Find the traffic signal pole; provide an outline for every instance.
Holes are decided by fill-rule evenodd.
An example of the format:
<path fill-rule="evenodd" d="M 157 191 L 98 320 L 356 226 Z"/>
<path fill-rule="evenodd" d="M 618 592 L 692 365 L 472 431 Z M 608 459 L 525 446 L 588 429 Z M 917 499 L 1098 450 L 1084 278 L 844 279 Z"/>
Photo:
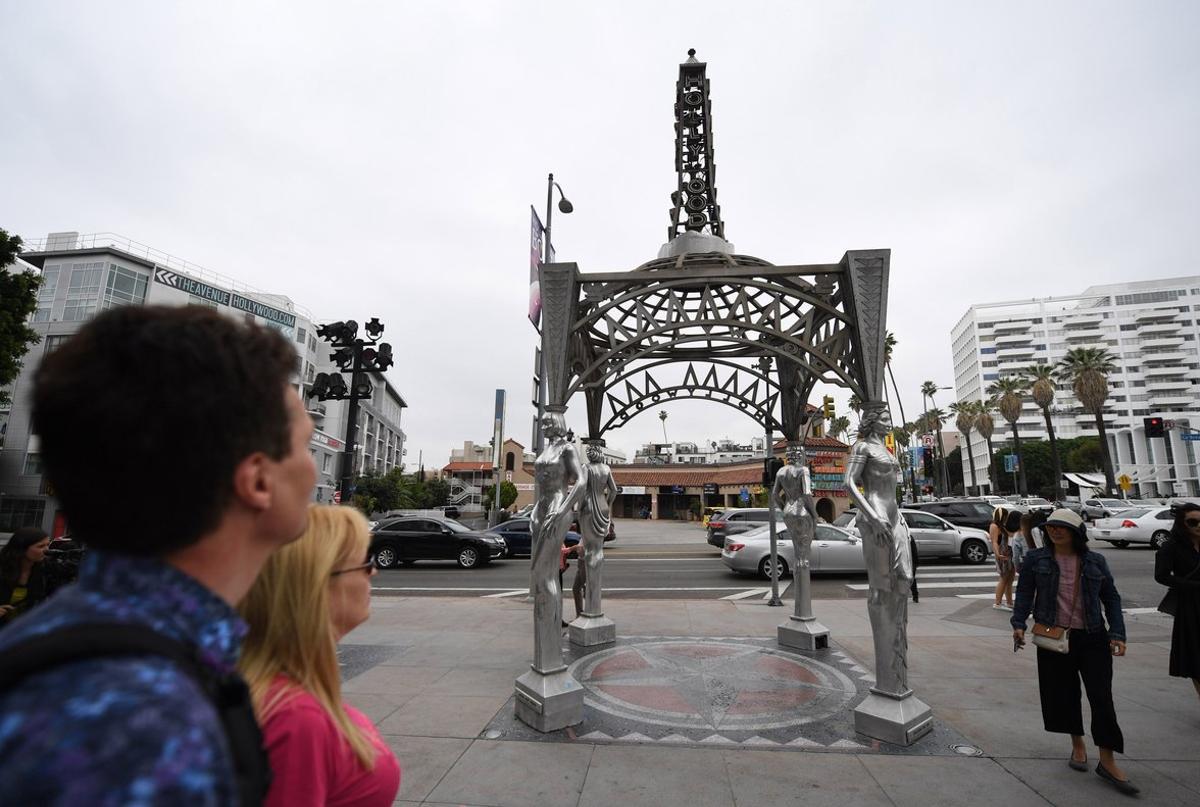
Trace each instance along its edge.
<path fill-rule="evenodd" d="M 356 442 L 358 429 L 359 397 L 357 393 L 357 380 L 362 369 L 362 358 L 363 342 L 356 339 L 352 347 L 353 358 L 350 387 L 351 391 L 347 409 L 348 414 L 345 438 L 345 449 L 342 462 L 340 487 L 342 504 L 350 504 L 353 496 L 354 469 L 356 456 Z"/>

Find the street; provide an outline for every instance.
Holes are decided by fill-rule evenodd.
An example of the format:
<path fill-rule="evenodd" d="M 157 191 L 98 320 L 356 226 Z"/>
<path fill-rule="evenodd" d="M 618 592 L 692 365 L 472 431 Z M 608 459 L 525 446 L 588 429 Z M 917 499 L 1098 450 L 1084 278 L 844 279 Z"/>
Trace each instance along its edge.
<path fill-rule="evenodd" d="M 616 525 L 617 541 L 607 545 L 603 585 L 605 598 L 769 600 L 770 582 L 761 578 L 733 574 L 721 561 L 718 550 L 705 543 L 706 531 L 697 523 L 619 519 Z M 372 581 L 377 594 L 387 596 L 472 596 L 498 598 L 525 596 L 529 580 L 529 558 L 499 560 L 475 570 L 461 570 L 453 561 L 423 562 L 404 568 L 380 571 Z M 962 599 L 986 599 L 993 595 L 996 578 L 993 562 L 970 567 L 957 559 L 925 560 L 917 572 L 921 597 L 956 597 Z M 1114 548 L 1099 541 L 1090 545 L 1106 557 L 1126 609 L 1156 607 L 1164 591 L 1153 579 L 1154 552 L 1147 547 Z M 866 575 L 834 574 L 813 576 L 814 599 L 850 599 L 867 597 Z M 569 589 L 576 568 L 574 559 L 564 577 L 564 586 Z M 779 581 L 783 599 L 790 599 L 790 578 Z"/>

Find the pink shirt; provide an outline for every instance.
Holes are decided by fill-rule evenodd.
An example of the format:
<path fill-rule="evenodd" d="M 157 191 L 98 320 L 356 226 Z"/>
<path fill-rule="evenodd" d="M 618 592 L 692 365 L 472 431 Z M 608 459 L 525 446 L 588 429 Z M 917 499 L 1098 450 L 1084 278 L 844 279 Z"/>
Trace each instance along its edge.
<path fill-rule="evenodd" d="M 1082 596 L 1076 601 L 1077 576 L 1079 573 L 1079 555 L 1073 555 L 1067 556 L 1055 554 L 1054 558 L 1059 568 L 1059 580 L 1057 600 L 1057 625 L 1077 629 L 1082 629 L 1086 628 L 1083 616 Z"/>
<path fill-rule="evenodd" d="M 295 694 L 273 713 L 261 728 L 274 777 L 265 804 L 269 807 L 321 807 L 339 805 L 362 807 L 391 807 L 399 789 L 401 772 L 398 762 L 371 722 L 359 711 L 348 705 L 342 706 L 352 721 L 365 730 L 378 751 L 373 770 L 365 770 L 332 719 L 315 697 L 306 691 L 296 689 Z M 272 690 L 288 682 L 280 676 Z"/>

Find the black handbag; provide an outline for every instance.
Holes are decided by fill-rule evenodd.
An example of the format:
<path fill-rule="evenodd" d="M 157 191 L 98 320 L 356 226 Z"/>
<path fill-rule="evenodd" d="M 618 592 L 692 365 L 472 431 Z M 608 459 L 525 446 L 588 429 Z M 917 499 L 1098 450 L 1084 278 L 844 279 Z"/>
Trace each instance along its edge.
<path fill-rule="evenodd" d="M 1168 590 L 1159 604 L 1157 610 L 1162 613 L 1175 617 L 1178 609 L 1178 589 L 1172 585 Z M 1195 567 L 1182 580 L 1190 580 L 1200 569 L 1200 564 Z"/>

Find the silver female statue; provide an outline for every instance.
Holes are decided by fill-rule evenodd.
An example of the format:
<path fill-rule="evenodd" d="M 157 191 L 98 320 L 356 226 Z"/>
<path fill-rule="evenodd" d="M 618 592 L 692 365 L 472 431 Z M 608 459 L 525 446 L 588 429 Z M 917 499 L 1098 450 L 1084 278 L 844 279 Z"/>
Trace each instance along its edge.
<path fill-rule="evenodd" d="M 559 577 L 560 551 L 578 505 L 587 491 L 587 471 L 581 466 L 575 446 L 565 440 L 567 432 L 563 413 L 547 411 L 541 422 L 547 445 L 534 462 L 535 486 L 535 504 L 531 516 L 532 540 L 531 566 L 534 583 L 534 614 L 535 628 L 534 669 L 545 675 L 565 668 L 562 658 L 561 631 L 562 601 Z"/>
<path fill-rule="evenodd" d="M 573 644 L 588 646 L 615 641 L 615 624 L 609 619 L 605 618 L 602 609 L 601 583 L 604 555 L 603 545 L 611 524 L 611 512 L 618 490 L 609 467 L 604 460 L 601 442 L 589 442 L 586 448 L 588 460 L 586 486 L 587 490 L 580 507 L 579 524 L 582 535 L 583 555 L 579 562 L 579 574 L 584 574 L 584 601 L 581 615 L 570 625 L 569 636 Z"/>
<path fill-rule="evenodd" d="M 816 533 L 817 514 L 812 494 L 811 476 L 802 442 L 789 442 L 787 449 L 789 464 L 778 470 L 772 494 L 782 514 L 794 551 L 793 575 L 794 581 L 794 611 L 790 620 L 779 626 L 778 641 L 786 646 L 809 650 L 828 647 L 828 630 L 816 622 L 812 610 L 810 565 L 811 545 Z"/>
<path fill-rule="evenodd" d="M 562 603 L 559 579 L 560 551 L 577 507 L 587 488 L 587 472 L 581 465 L 574 445 L 567 441 L 563 406 L 549 407 L 541 423 L 547 445 L 534 462 L 535 502 L 531 517 L 532 537 L 531 575 L 534 595 L 534 660 L 530 669 L 515 680 L 515 711 L 517 718 L 540 732 L 550 732 L 580 723 L 583 718 L 583 689 L 570 674 L 563 661 L 561 625 Z"/>
<path fill-rule="evenodd" d="M 869 586 L 868 611 L 874 639 L 876 682 L 871 691 L 896 698 L 911 692 L 907 683 L 907 606 L 914 569 L 907 526 L 901 517 L 896 497 L 896 487 L 900 472 L 899 463 L 884 446 L 883 439 L 893 429 L 890 416 L 883 403 L 871 403 L 864 407 L 859 429 L 859 439 L 850 452 L 845 478 L 848 494 L 858 508 L 857 527 L 862 539 Z"/>

